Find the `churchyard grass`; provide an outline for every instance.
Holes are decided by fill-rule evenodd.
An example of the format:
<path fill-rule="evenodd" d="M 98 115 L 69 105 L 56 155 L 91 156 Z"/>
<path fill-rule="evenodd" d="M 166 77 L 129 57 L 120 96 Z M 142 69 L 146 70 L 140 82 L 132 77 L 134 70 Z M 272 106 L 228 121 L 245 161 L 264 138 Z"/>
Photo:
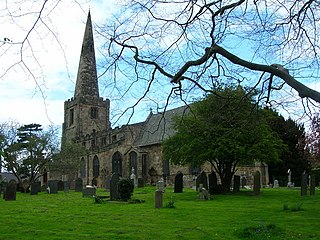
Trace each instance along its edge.
<path fill-rule="evenodd" d="M 275 189 L 261 189 L 261 196 L 253 196 L 249 190 L 242 190 L 239 194 L 217 195 L 208 201 L 197 199 L 197 192 L 191 189 L 184 189 L 184 193 L 173 193 L 173 188 L 167 188 L 163 196 L 163 208 L 156 209 L 154 200 L 155 192 L 155 187 L 135 188 L 134 199 L 146 200 L 144 203 L 132 204 L 118 203 L 105 201 L 101 204 L 96 204 L 93 198 L 83 198 L 81 193 L 72 191 L 68 193 L 48 194 L 42 192 L 36 195 L 17 193 L 17 201 L 5 201 L 0 198 L 0 239 L 122 239 L 261 239 L 320 239 L 320 192 L 318 189 L 315 196 L 300 196 L 300 191 L 285 188 Z M 109 195 L 102 189 L 98 189 L 97 195 Z M 174 208 L 165 208 L 169 201 Z M 297 210 L 294 206 L 300 206 Z"/>

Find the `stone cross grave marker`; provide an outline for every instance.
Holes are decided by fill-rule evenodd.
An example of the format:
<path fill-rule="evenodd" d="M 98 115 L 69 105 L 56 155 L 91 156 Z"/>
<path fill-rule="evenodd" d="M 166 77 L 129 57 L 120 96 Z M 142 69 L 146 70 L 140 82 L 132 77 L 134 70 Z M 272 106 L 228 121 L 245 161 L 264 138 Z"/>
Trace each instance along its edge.
<path fill-rule="evenodd" d="M 75 191 L 78 192 L 82 192 L 83 186 L 83 182 L 81 178 L 77 178 L 79 179 L 76 179 L 75 184 Z"/>
<path fill-rule="evenodd" d="M 114 173 L 113 175 L 112 173 L 110 184 L 110 200 L 113 201 L 119 199 L 118 183 L 120 179 L 120 177 L 118 173 Z"/>
<path fill-rule="evenodd" d="M 259 171 L 256 171 L 254 174 L 254 182 L 253 191 L 254 195 L 258 196 L 259 195 L 260 195 L 261 182 L 260 177 L 261 176 Z"/>
<path fill-rule="evenodd" d="M 218 194 L 218 190 L 217 177 L 215 172 L 213 170 L 209 175 L 208 177 L 209 181 L 209 193 L 212 194 Z"/>
<path fill-rule="evenodd" d="M 180 172 L 178 172 L 175 177 L 174 188 L 174 193 L 182 193 L 183 191 L 183 174 Z"/>
<path fill-rule="evenodd" d="M 11 180 L 6 187 L 5 194 L 5 200 L 8 201 L 16 200 L 16 196 L 17 184 L 15 180 Z"/>
<path fill-rule="evenodd" d="M 240 176 L 238 175 L 234 175 L 233 191 L 235 193 L 240 192 Z"/>

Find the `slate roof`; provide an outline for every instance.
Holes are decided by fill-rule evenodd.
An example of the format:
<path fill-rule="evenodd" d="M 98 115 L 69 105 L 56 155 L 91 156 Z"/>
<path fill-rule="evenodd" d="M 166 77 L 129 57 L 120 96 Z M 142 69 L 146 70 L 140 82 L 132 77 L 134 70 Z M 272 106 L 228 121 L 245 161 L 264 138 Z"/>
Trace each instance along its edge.
<path fill-rule="evenodd" d="M 134 145 L 139 147 L 151 145 L 160 144 L 164 140 L 168 138 L 173 135 L 175 131 L 173 127 L 173 117 L 177 115 L 182 115 L 188 113 L 188 106 L 184 106 L 165 111 L 164 113 L 159 113 L 155 114 L 151 113 L 150 114 L 145 122 L 145 124 L 136 140 Z"/>

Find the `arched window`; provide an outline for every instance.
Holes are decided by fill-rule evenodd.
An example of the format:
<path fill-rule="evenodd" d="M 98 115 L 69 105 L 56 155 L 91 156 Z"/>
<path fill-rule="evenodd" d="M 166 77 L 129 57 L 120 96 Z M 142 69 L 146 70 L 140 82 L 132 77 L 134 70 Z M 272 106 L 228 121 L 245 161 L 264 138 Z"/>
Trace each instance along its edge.
<path fill-rule="evenodd" d="M 99 176 L 99 160 L 97 156 L 94 156 L 93 161 L 93 177 L 95 178 Z"/>
<path fill-rule="evenodd" d="M 84 158 L 82 156 L 80 163 L 80 177 L 83 178 L 86 176 L 86 162 Z"/>
<path fill-rule="evenodd" d="M 132 169 L 133 167 L 134 169 L 134 174 L 137 175 L 137 153 L 135 152 L 130 152 L 129 156 L 130 160 L 130 174 Z"/>
<path fill-rule="evenodd" d="M 112 158 L 112 173 L 118 173 L 121 177 L 122 175 L 122 157 L 120 153 L 120 152 L 117 151 L 116 154 L 115 152 Z"/>

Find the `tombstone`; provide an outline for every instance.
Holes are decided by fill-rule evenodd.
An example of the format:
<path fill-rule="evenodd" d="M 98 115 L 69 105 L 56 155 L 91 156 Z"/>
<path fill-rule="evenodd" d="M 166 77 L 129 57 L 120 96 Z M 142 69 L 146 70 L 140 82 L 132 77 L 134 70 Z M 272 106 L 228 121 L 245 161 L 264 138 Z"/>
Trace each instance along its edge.
<path fill-rule="evenodd" d="M 165 185 L 163 179 L 161 178 L 157 183 L 157 190 L 159 190 L 163 192 L 165 191 Z"/>
<path fill-rule="evenodd" d="M 315 195 L 315 190 L 316 180 L 316 176 L 315 175 L 311 175 L 310 178 L 310 195 Z"/>
<path fill-rule="evenodd" d="M 144 187 L 144 179 L 142 178 L 138 178 L 138 186 L 137 187 L 139 188 Z"/>
<path fill-rule="evenodd" d="M 203 200 L 209 200 L 210 198 L 208 190 L 204 188 L 202 184 L 200 184 L 198 190 L 199 195 L 198 193 L 198 199 Z"/>
<path fill-rule="evenodd" d="M 274 180 L 273 188 L 279 188 L 279 181 L 278 180 Z"/>
<path fill-rule="evenodd" d="M 203 186 L 203 188 L 208 189 L 208 185 L 207 176 L 205 172 L 203 170 L 198 176 L 196 180 L 196 188 L 198 189 L 200 184 L 204 185 Z"/>
<path fill-rule="evenodd" d="M 208 175 L 209 181 L 209 193 L 212 194 L 217 194 L 219 193 L 218 188 L 217 179 L 216 175 L 214 171 L 213 171 Z"/>
<path fill-rule="evenodd" d="M 108 175 L 106 177 L 106 191 L 109 192 L 110 190 L 110 185 L 111 177 L 112 176 Z"/>
<path fill-rule="evenodd" d="M 180 172 L 178 172 L 175 177 L 174 188 L 174 193 L 182 193 L 183 191 L 183 174 Z"/>
<path fill-rule="evenodd" d="M 3 195 L 3 199 L 5 199 L 6 189 L 8 185 L 8 183 L 5 179 L 2 183 L 2 189 Z"/>
<path fill-rule="evenodd" d="M 34 195 L 39 194 L 37 193 L 41 191 L 41 182 L 33 182 L 31 185 L 31 189 L 30 194 L 32 195 Z"/>
<path fill-rule="evenodd" d="M 292 172 L 289 168 L 288 173 L 288 180 L 287 187 L 294 187 L 294 184 L 292 182 Z"/>
<path fill-rule="evenodd" d="M 85 197 L 91 197 L 96 196 L 96 188 L 93 186 L 86 186 L 86 188 L 83 188 L 82 192 L 82 196 Z"/>
<path fill-rule="evenodd" d="M 6 187 L 5 193 L 4 196 L 6 201 L 9 201 L 16 200 L 16 198 L 17 184 L 15 180 L 11 180 Z"/>
<path fill-rule="evenodd" d="M 83 182 L 81 178 L 77 178 L 79 179 L 76 179 L 75 184 L 75 191 L 78 192 L 82 192 L 83 186 Z"/>
<path fill-rule="evenodd" d="M 254 174 L 254 182 L 253 191 L 254 195 L 258 196 L 260 195 L 261 181 L 260 176 L 260 172 L 258 171 L 257 170 Z"/>
<path fill-rule="evenodd" d="M 245 188 L 246 185 L 247 187 L 247 178 L 244 176 L 242 176 L 241 179 L 241 188 Z"/>
<path fill-rule="evenodd" d="M 303 196 L 307 195 L 308 185 L 308 175 L 306 174 L 302 174 L 301 181 L 301 196 Z"/>
<path fill-rule="evenodd" d="M 67 193 L 69 192 L 70 188 L 70 181 L 65 181 L 63 182 L 64 184 L 64 192 Z"/>
<path fill-rule="evenodd" d="M 137 182 L 136 178 L 135 171 L 134 167 L 132 167 L 130 178 L 130 180 L 131 180 L 134 187 L 137 186 Z"/>
<path fill-rule="evenodd" d="M 58 180 L 58 191 L 64 191 L 64 183 L 61 179 L 59 182 Z"/>
<path fill-rule="evenodd" d="M 155 208 L 162 208 L 163 204 L 163 201 L 162 196 L 163 192 L 159 190 L 156 190 L 155 195 Z"/>
<path fill-rule="evenodd" d="M 112 174 L 110 182 L 110 200 L 113 201 L 119 199 L 118 184 L 118 183 L 120 179 L 120 177 L 118 173 L 113 173 L 115 174 Z"/>
<path fill-rule="evenodd" d="M 48 182 L 49 194 L 57 194 L 58 192 L 58 181 L 56 180 L 49 180 Z"/>
<path fill-rule="evenodd" d="M 240 192 L 240 176 L 238 175 L 234 175 L 233 191 L 235 193 Z"/>

